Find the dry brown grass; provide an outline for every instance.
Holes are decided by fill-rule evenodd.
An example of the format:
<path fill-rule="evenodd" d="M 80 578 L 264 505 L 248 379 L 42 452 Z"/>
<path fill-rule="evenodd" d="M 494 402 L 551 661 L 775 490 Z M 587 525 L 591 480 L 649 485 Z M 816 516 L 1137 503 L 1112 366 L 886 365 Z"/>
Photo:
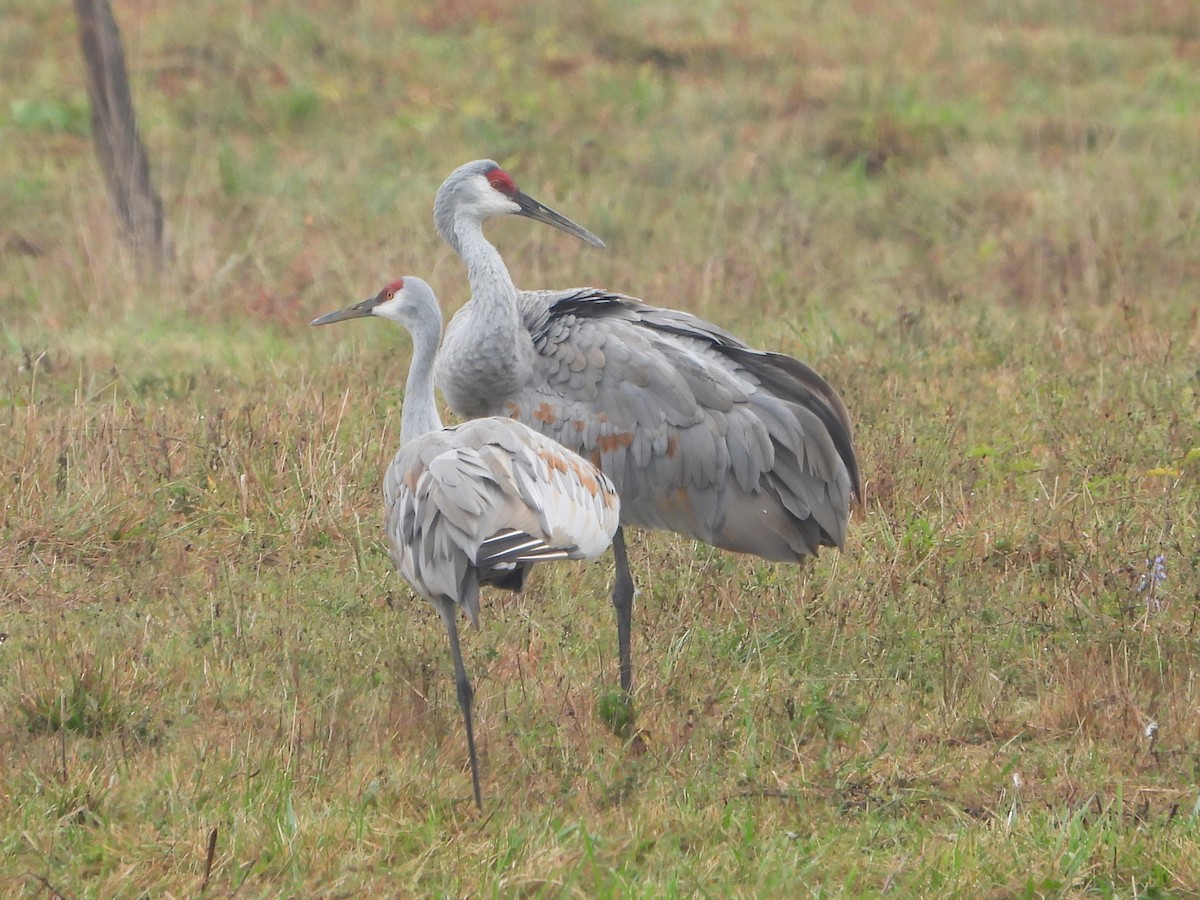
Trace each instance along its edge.
<path fill-rule="evenodd" d="M 0 885 L 11 894 L 301 894 L 541 893 L 599 895 L 882 893 L 959 896 L 1196 892 L 1197 665 L 1200 351 L 1195 10 L 1188 4 L 913 3 L 685 6 L 460 2 L 412 12 L 373 4 L 215 4 L 202 21 L 160 2 L 120 7 L 142 122 L 171 220 L 175 266 L 148 280 L 121 245 L 93 167 L 69 20 L 46 4 L 7 11 L 0 71 L 0 537 L 0 812 Z M 401 273 L 427 276 L 450 311 L 465 299 L 461 267 L 429 227 L 431 193 L 452 165 L 484 154 L 501 160 L 527 189 L 609 240 L 605 255 L 516 221 L 491 229 L 522 286 L 603 285 L 697 313 L 828 373 L 853 411 L 867 494 L 846 549 L 801 570 L 736 558 L 660 535 L 635 535 L 637 738 L 621 743 L 597 713 L 615 673 L 607 564 L 547 569 L 521 598 L 489 598 L 483 630 L 465 637 L 477 698 L 487 814 L 474 816 L 441 626 L 391 572 L 379 538 L 378 474 L 397 443 L 395 405 L 408 345 L 383 327 L 312 336 L 304 323 Z M 1159 555 L 1167 578 L 1141 589 Z"/>

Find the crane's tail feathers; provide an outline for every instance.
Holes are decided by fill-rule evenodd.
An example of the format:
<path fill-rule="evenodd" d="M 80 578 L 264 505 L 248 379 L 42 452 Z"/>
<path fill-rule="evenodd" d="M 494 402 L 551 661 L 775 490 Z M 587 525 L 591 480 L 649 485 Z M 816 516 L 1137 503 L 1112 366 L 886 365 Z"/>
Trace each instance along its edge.
<path fill-rule="evenodd" d="M 481 543 L 476 560 L 477 564 L 491 564 L 508 559 L 515 561 L 524 551 L 545 547 L 544 541 L 523 531 L 510 529 L 496 534 Z"/>
<path fill-rule="evenodd" d="M 481 568 L 509 567 L 515 564 L 567 559 L 573 557 L 570 549 L 550 546 L 541 538 L 516 530 L 509 530 L 498 534 L 481 543 L 474 563 Z"/>
<path fill-rule="evenodd" d="M 572 558 L 570 553 L 566 550 L 550 548 L 547 548 L 541 551 L 525 553 L 521 556 L 522 561 L 531 562 L 552 561 L 563 560 Z"/>
<path fill-rule="evenodd" d="M 849 475 L 852 498 L 861 503 L 862 497 L 861 475 L 853 446 L 852 429 L 848 412 L 841 398 L 822 376 L 805 364 L 787 355 L 738 347 L 723 347 L 724 352 L 743 366 L 774 394 L 782 399 L 795 403 L 815 415 L 824 426 Z"/>

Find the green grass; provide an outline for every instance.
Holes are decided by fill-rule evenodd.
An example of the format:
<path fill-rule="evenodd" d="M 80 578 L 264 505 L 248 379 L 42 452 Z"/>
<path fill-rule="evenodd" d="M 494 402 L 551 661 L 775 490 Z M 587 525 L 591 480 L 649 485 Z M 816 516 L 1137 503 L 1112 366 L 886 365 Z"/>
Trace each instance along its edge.
<path fill-rule="evenodd" d="M 1200 21 L 1192 3 L 988 3 L 543 4 L 456 0 L 405 13 L 395 4 L 225 3 L 197 16 L 166 4 L 117 4 L 142 128 L 169 217 L 176 260 L 163 274 L 142 274 L 121 243 L 94 160 L 72 21 L 58 4 L 5 4 L 0 51 L 0 648 L 0 893 L 31 896 L 292 895 L 1176 895 L 1200 893 L 1200 666 L 1196 654 L 1200 605 L 1200 143 Z M 615 628 L 607 597 L 612 562 L 543 568 L 522 597 L 488 595 L 482 631 L 464 633 L 483 766 L 485 815 L 475 814 L 445 638 L 436 616 L 392 571 L 381 540 L 380 473 L 398 443 L 397 406 L 409 345 L 393 328 L 355 323 L 316 334 L 305 323 L 407 272 L 429 278 L 449 311 L 466 299 L 464 271 L 431 228 L 432 193 L 455 164 L 484 155 L 501 160 L 527 190 L 606 238 L 604 254 L 540 226 L 508 220 L 489 227 L 522 287 L 599 284 L 701 314 L 761 345 L 800 356 L 829 377 L 851 408 L 868 493 L 845 549 L 802 569 L 729 556 L 667 535 L 634 534 L 636 731 L 614 737 Z M 1139 591 L 1159 555 L 1167 578 Z"/>

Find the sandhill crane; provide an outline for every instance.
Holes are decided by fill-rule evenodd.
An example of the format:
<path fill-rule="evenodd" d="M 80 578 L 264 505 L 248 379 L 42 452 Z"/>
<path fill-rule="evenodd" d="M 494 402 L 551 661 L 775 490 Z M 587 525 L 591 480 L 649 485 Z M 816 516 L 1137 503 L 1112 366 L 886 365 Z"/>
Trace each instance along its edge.
<path fill-rule="evenodd" d="M 618 526 L 618 497 L 610 480 L 577 454 L 509 417 L 480 418 L 443 430 L 434 397 L 433 367 L 441 332 L 441 313 L 431 287 L 419 278 L 407 276 L 388 285 L 373 298 L 313 320 L 312 326 L 375 315 L 401 323 L 413 337 L 413 357 L 406 383 L 401 420 L 401 446 L 384 477 L 385 525 L 394 564 L 416 591 L 436 607 L 448 633 L 467 740 L 475 802 L 483 808 L 471 710 L 473 694 L 460 649 L 456 619 L 460 608 L 478 628 L 480 584 L 520 591 L 528 568 L 537 561 L 594 558 L 608 547 Z"/>
<path fill-rule="evenodd" d="M 452 409 L 461 416 L 502 415 L 518 419 L 589 459 L 612 479 L 621 497 L 621 525 L 670 530 L 724 549 L 796 563 L 826 546 L 843 547 L 852 500 L 862 495 L 848 412 L 838 394 L 812 369 L 790 356 L 755 350 L 725 330 L 687 313 L 649 306 L 633 298 L 592 288 L 557 291 L 517 291 L 501 255 L 482 233 L 484 219 L 515 214 L 555 226 L 596 246 L 604 245 L 595 235 L 519 190 L 511 176 L 491 160 L 478 160 L 457 168 L 439 188 L 433 209 L 437 230 L 466 263 L 472 296 L 448 326 L 434 377 Z M 616 570 L 612 597 L 617 619 L 621 688 L 631 691 L 630 623 L 634 589 L 621 529 L 613 541 Z"/>

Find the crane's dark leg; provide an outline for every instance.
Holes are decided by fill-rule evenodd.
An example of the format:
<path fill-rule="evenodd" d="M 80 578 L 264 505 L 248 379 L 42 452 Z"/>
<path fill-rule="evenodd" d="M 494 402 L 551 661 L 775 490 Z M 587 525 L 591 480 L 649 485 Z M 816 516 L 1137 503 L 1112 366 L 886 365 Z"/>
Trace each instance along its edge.
<path fill-rule="evenodd" d="M 613 547 L 615 566 L 615 575 L 612 596 L 612 601 L 616 615 L 619 652 L 619 667 L 621 689 L 628 694 L 632 689 L 631 636 L 631 621 L 635 587 L 630 571 L 622 528 L 618 528 L 614 536 Z"/>
<path fill-rule="evenodd" d="M 462 711 L 466 734 L 472 777 L 474 797 L 478 809 L 482 810 L 481 794 L 478 761 L 473 731 L 472 710 L 473 692 L 465 668 L 460 648 L 456 618 L 457 608 L 447 603 L 446 609 L 438 606 L 447 629 L 454 664 L 458 702 Z"/>

